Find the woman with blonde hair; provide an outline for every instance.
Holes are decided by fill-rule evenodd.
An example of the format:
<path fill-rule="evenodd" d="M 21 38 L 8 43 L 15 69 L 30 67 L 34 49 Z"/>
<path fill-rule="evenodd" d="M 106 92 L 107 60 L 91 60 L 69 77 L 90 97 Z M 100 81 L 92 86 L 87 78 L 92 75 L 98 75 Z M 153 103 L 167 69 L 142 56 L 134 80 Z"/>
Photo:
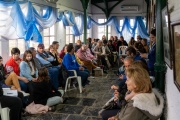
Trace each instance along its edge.
<path fill-rule="evenodd" d="M 157 90 L 153 89 L 151 83 L 148 72 L 144 68 L 138 67 L 131 67 L 126 70 L 127 80 L 126 82 L 128 91 L 129 94 L 126 94 L 125 101 L 126 99 L 127 103 L 116 116 L 109 118 L 108 120 L 151 120 L 155 120 L 159 119 L 163 111 L 164 103 L 163 97 L 161 95 Z"/>

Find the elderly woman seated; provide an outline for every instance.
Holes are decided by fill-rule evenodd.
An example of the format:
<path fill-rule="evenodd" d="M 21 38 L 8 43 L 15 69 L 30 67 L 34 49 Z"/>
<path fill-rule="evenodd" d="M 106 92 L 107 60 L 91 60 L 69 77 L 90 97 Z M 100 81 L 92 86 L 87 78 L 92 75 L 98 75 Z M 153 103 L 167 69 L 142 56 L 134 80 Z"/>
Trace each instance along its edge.
<path fill-rule="evenodd" d="M 121 111 L 115 116 L 109 118 L 108 120 L 133 120 L 155 120 L 159 119 L 163 111 L 164 104 L 164 100 L 160 93 L 155 89 L 152 89 L 151 80 L 150 82 L 149 73 L 144 68 L 138 67 L 131 67 L 126 70 L 127 80 L 126 82 L 128 91 L 126 95 L 125 99 L 127 102 L 124 107 L 122 107 Z"/>
<path fill-rule="evenodd" d="M 77 57 L 84 63 L 84 67 L 85 65 L 89 71 L 93 71 L 91 70 L 94 69 L 98 66 L 95 66 L 93 62 L 95 59 L 95 57 L 91 54 L 89 49 L 86 45 L 82 45 L 80 49 L 78 49 L 78 51 L 76 53 Z"/>

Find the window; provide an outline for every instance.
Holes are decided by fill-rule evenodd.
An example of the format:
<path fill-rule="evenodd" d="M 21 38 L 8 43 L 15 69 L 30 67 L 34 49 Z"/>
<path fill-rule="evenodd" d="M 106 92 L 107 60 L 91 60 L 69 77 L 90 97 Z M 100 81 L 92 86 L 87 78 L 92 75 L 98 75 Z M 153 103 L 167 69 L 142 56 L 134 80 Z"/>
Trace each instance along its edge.
<path fill-rule="evenodd" d="M 81 40 L 81 42 L 84 42 L 84 30 L 82 34 L 83 35 L 77 36 L 75 36 L 75 44 L 77 40 Z M 91 37 L 90 36 L 90 29 L 87 29 L 87 38 Z"/>
<path fill-rule="evenodd" d="M 121 31 L 123 26 L 124 20 L 122 19 L 120 19 L 120 31 Z"/>
<path fill-rule="evenodd" d="M 130 19 L 130 24 L 131 28 L 133 28 L 135 23 L 135 19 Z M 136 27 L 135 32 L 134 38 L 136 39 L 136 38 L 138 34 L 138 29 Z M 132 33 L 132 30 L 131 31 Z"/>
<path fill-rule="evenodd" d="M 72 26 L 66 26 L 66 44 L 73 43 L 74 39 L 74 37 L 72 31 Z"/>
<path fill-rule="evenodd" d="M 15 47 L 19 48 L 20 52 L 20 54 L 23 54 L 25 50 L 25 40 L 23 39 L 17 39 L 15 40 L 9 40 L 9 56 L 11 56 L 11 49 Z"/>
<path fill-rule="evenodd" d="M 103 26 L 98 26 L 98 38 L 101 39 L 103 35 L 106 35 L 106 26 L 105 25 Z M 98 23 L 102 23 L 106 22 L 106 19 L 98 19 Z M 108 36 L 111 36 L 111 26 L 108 26 Z"/>
<path fill-rule="evenodd" d="M 55 39 L 55 26 L 54 25 L 51 27 L 43 30 L 43 39 L 44 37 L 43 42 L 46 49 L 47 49 Z"/>

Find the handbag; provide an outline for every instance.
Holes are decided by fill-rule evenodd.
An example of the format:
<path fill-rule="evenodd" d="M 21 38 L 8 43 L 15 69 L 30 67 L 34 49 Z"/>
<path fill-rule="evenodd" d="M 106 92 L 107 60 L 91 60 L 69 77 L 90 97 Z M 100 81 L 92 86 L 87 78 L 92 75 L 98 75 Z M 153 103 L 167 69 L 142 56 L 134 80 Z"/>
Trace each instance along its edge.
<path fill-rule="evenodd" d="M 117 103 L 113 100 L 111 101 L 106 105 L 104 107 L 103 105 L 103 109 L 108 110 L 118 108 Z"/>

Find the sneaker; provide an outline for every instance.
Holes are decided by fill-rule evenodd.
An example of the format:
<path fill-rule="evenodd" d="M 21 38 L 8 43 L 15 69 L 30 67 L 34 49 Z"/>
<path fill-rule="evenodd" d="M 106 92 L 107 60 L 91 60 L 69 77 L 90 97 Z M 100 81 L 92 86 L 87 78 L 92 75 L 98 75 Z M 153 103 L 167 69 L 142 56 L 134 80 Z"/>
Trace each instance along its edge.
<path fill-rule="evenodd" d="M 64 95 L 64 90 L 57 90 L 61 93 L 61 97 L 65 96 Z"/>
<path fill-rule="evenodd" d="M 18 91 L 24 94 L 23 95 L 24 97 L 29 96 L 30 96 L 30 94 L 23 91 Z"/>
<path fill-rule="evenodd" d="M 96 77 L 92 76 L 89 76 L 89 78 L 94 79 Z"/>

